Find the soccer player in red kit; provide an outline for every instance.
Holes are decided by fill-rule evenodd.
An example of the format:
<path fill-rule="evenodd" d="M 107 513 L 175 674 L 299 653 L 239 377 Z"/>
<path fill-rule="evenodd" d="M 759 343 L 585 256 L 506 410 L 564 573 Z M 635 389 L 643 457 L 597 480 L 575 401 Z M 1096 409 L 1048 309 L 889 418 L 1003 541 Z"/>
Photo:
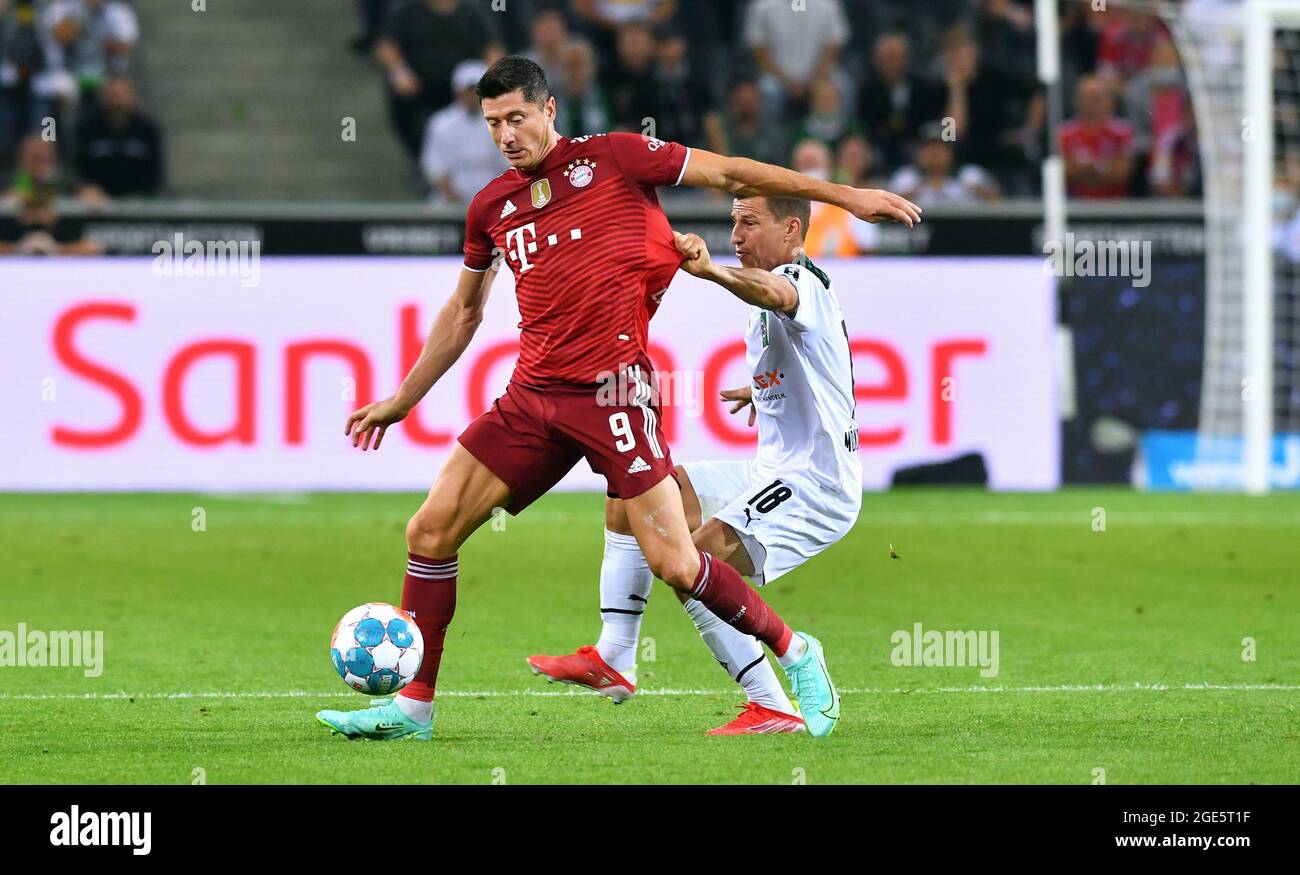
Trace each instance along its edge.
<path fill-rule="evenodd" d="M 493 64 L 478 83 L 485 124 L 511 167 L 481 190 L 467 209 L 464 267 L 455 293 L 439 314 L 419 358 L 393 397 L 355 410 L 346 423 L 355 447 L 378 449 L 387 428 L 402 419 L 463 353 L 480 322 L 494 268 L 505 263 L 514 273 L 520 316 L 520 355 L 506 392 L 461 435 L 425 501 L 406 526 L 408 556 L 401 606 L 412 613 L 425 641 L 424 660 L 414 680 L 391 702 L 355 712 L 319 711 L 318 720 L 346 737 L 431 739 L 434 690 L 448 624 L 455 610 L 458 549 L 498 506 L 516 515 L 557 483 L 582 458 L 606 479 L 610 496 L 623 499 L 631 527 L 654 575 L 700 602 L 719 617 L 768 646 L 786 670 L 812 735 L 826 735 L 838 721 L 839 703 L 816 638 L 792 631 L 734 569 L 694 547 L 660 422 L 648 346 L 648 322 L 682 259 L 655 193 L 656 186 L 682 184 L 715 188 L 735 194 L 793 196 L 833 203 L 868 221 L 894 219 L 910 226 L 920 218 L 916 205 L 888 192 L 836 185 L 753 160 L 729 158 L 636 134 L 615 133 L 566 139 L 555 131 L 555 101 L 538 64 L 510 55 Z M 621 391 L 607 391 L 613 374 Z"/>

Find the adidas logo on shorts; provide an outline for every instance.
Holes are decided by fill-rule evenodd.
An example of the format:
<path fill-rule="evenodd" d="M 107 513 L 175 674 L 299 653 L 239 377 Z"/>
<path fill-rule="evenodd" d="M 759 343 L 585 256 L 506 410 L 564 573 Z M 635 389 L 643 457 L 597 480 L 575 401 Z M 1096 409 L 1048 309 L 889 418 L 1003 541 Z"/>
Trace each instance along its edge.
<path fill-rule="evenodd" d="M 628 470 L 629 474 L 639 473 L 651 470 L 651 467 L 638 455 Z"/>

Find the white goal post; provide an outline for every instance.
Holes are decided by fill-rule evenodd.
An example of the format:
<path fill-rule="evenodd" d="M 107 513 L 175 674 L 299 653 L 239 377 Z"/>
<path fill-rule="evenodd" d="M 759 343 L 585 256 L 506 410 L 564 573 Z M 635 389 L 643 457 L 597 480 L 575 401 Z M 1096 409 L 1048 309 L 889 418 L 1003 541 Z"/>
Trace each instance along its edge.
<path fill-rule="evenodd" d="M 1287 216 L 1279 216 L 1275 186 L 1280 157 L 1288 169 L 1300 155 L 1300 0 L 1070 0 L 1102 10 L 1122 7 L 1161 17 L 1177 45 L 1196 121 L 1204 191 L 1206 255 L 1205 334 L 1196 460 L 1200 472 L 1195 487 L 1265 493 L 1279 477 L 1273 461 L 1279 434 L 1288 450 L 1286 469 L 1300 463 L 1300 418 L 1300 300 L 1300 210 L 1295 213 L 1291 243 L 1279 242 Z M 1059 44 L 1056 0 L 1036 0 L 1040 77 L 1056 110 L 1048 115 L 1054 122 L 1060 119 Z M 1045 225 L 1048 239 L 1065 228 L 1067 207 L 1063 177 L 1052 145 L 1053 158 L 1043 170 Z M 1285 108 L 1297 121 L 1280 132 L 1274 129 L 1280 93 L 1290 101 Z M 1300 172 L 1289 172 L 1282 189 L 1300 196 Z M 1288 154 L 1274 154 L 1279 132 Z M 1285 474 L 1287 485 L 1297 486 L 1296 478 Z M 1287 374 L 1280 386 L 1274 377 Z"/>
<path fill-rule="evenodd" d="M 1300 4 L 1293 0 L 1256 0 L 1243 4 L 1244 26 L 1243 50 L 1245 114 L 1243 120 L 1243 140 L 1245 148 L 1244 189 L 1245 236 L 1244 241 L 1244 336 L 1245 382 L 1243 388 L 1243 486 L 1248 493 L 1260 494 L 1269 491 L 1274 428 L 1274 334 L 1273 201 L 1275 162 L 1274 93 L 1275 36 L 1279 28 L 1300 29 Z"/>

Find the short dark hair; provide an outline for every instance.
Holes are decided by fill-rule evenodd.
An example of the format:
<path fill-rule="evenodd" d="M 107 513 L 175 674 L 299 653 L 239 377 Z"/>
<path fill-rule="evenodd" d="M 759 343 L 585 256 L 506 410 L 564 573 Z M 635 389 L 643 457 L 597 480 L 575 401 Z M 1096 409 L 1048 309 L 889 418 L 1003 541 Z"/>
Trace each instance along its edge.
<path fill-rule="evenodd" d="M 508 55 L 494 62 L 479 80 L 476 90 L 480 103 L 483 99 L 499 97 L 517 90 L 521 90 L 526 101 L 543 106 L 552 93 L 543 70 L 536 62 L 522 56 Z"/>
<path fill-rule="evenodd" d="M 767 208 L 778 221 L 794 217 L 800 220 L 801 226 L 801 238 L 807 235 L 811 218 L 811 202 L 806 199 L 794 197 L 766 197 Z"/>

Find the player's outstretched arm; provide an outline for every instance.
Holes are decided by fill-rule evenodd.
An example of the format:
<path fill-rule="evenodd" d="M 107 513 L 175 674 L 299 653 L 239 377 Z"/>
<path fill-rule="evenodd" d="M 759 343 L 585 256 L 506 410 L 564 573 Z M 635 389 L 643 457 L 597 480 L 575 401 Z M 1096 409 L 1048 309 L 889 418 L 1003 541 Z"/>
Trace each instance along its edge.
<path fill-rule="evenodd" d="M 378 449 L 388 426 L 402 420 L 464 352 L 482 320 L 490 288 L 499 267 L 495 266 L 480 273 L 463 268 L 455 291 L 451 298 L 440 310 L 419 357 L 394 395 L 384 400 L 361 407 L 349 416 L 344 434 L 352 437 L 354 446 Z"/>
<path fill-rule="evenodd" d="M 920 220 L 921 207 L 900 196 L 880 189 L 859 189 L 818 179 L 780 167 L 744 158 L 733 158 L 700 149 L 692 149 L 682 179 L 682 184 L 698 187 L 708 187 L 728 192 L 738 197 L 770 196 L 803 198 L 839 206 L 861 219 L 873 223 L 885 220 L 897 221 L 911 227 Z"/>
<path fill-rule="evenodd" d="M 742 301 L 769 310 L 792 314 L 796 311 L 799 301 L 797 290 L 788 278 L 757 268 L 736 268 L 719 265 L 713 262 L 704 240 L 696 234 L 682 234 L 674 232 L 674 244 L 685 260 L 680 268 L 693 275 L 721 285 Z"/>

